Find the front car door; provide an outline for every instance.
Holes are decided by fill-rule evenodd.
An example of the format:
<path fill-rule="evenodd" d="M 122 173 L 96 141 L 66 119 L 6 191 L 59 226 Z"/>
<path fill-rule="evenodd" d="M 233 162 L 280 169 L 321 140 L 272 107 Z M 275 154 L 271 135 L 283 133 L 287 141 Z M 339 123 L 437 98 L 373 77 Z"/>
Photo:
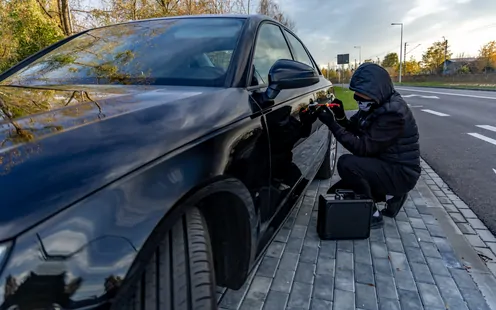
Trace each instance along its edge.
<path fill-rule="evenodd" d="M 322 161 L 322 150 L 318 149 L 319 146 L 322 146 L 322 142 L 330 138 L 334 139 L 330 134 L 326 126 L 324 126 L 318 119 L 312 126 L 311 136 L 306 139 L 300 144 L 297 145 L 293 151 L 296 162 L 302 165 L 306 165 L 306 176 L 309 178 L 313 178 L 319 166 L 315 164 Z M 287 29 L 283 29 L 283 32 L 291 48 L 293 56 L 295 60 L 306 64 L 314 68 L 320 74 L 320 82 L 317 84 L 311 87 L 313 95 L 313 100 L 319 103 L 326 103 L 333 100 L 334 97 L 332 85 L 321 73 L 315 61 L 300 39 L 297 38 L 292 32 Z M 314 161 L 308 160 L 308 158 L 312 158 Z"/>
<path fill-rule="evenodd" d="M 308 132 L 303 132 L 299 120 L 298 112 L 316 99 L 318 89 L 322 88 L 325 82 L 321 81 L 318 85 L 298 89 L 282 90 L 271 105 L 263 110 L 265 127 L 268 132 L 270 147 L 270 158 L 271 162 L 270 173 L 271 184 L 270 189 L 270 203 L 260 210 L 261 218 L 261 239 L 259 250 L 263 248 L 284 219 L 305 188 L 311 178 L 312 168 L 315 164 L 317 154 L 322 151 L 322 141 L 315 141 L 315 143 L 307 143 L 308 139 L 313 140 L 312 129 Z M 253 56 L 251 82 L 249 89 L 252 93 L 264 91 L 268 84 L 268 73 L 273 64 L 280 59 L 287 59 L 298 60 L 298 52 L 291 49 L 281 27 L 274 23 L 268 21 L 261 24 L 258 30 Z M 315 67 L 311 59 L 307 59 L 311 65 Z"/>

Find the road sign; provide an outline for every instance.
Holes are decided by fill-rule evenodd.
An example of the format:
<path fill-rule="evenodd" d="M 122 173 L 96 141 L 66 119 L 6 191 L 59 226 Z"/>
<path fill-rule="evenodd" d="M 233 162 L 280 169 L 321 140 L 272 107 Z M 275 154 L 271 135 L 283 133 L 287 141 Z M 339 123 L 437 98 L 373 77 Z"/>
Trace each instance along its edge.
<path fill-rule="evenodd" d="M 349 64 L 349 54 L 338 54 L 337 57 L 337 63 L 340 64 Z"/>

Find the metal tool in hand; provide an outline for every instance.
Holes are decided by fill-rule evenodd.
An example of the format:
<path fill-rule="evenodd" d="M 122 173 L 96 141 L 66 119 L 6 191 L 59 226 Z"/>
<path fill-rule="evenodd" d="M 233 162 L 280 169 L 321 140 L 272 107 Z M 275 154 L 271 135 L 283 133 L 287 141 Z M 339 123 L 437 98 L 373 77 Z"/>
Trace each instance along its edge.
<path fill-rule="evenodd" d="M 320 103 L 316 102 L 318 103 L 313 103 L 308 105 L 308 107 L 302 112 L 306 112 L 308 109 L 312 108 L 316 108 L 320 106 L 326 106 L 330 108 L 337 107 L 341 106 L 340 105 L 335 103 Z"/>

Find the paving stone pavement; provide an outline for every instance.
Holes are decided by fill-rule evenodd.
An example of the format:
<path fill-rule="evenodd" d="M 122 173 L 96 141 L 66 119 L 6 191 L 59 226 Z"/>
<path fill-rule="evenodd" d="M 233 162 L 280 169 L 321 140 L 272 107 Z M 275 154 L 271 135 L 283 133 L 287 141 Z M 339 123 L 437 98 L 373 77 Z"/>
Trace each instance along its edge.
<path fill-rule="evenodd" d="M 451 190 L 432 169 L 425 164 L 423 178 L 426 184 L 437 198 L 454 222 L 460 231 L 474 248 L 477 253 L 486 264 L 491 272 L 496 276 L 496 238 L 488 229 L 470 208 L 469 206 L 454 194 Z"/>
<path fill-rule="evenodd" d="M 236 291 L 218 288 L 219 309 L 267 310 L 300 309 L 325 310 L 355 310 L 436 309 L 475 310 L 495 309 L 496 280 L 489 270 L 496 272 L 496 239 L 463 201 L 459 199 L 426 163 L 422 162 L 422 176 L 415 189 L 411 191 L 403 209 L 395 219 L 386 218 L 383 229 L 372 230 L 369 240 L 324 241 L 319 239 L 316 230 L 318 196 L 326 191 L 339 177 L 335 175 L 331 180 L 313 181 L 300 204 L 295 208 L 242 288 Z"/>

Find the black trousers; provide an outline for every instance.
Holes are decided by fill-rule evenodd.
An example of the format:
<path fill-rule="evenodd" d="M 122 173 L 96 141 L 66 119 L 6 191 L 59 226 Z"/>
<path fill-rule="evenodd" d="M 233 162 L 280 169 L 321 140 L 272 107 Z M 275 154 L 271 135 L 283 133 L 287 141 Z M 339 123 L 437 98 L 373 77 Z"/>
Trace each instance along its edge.
<path fill-rule="evenodd" d="M 386 162 L 376 158 L 362 157 L 349 154 L 344 154 L 338 158 L 337 169 L 341 180 L 335 183 L 328 191 L 328 193 L 334 193 L 336 189 L 348 189 L 372 199 L 376 202 L 385 201 L 387 195 L 400 196 L 408 193 L 416 184 L 406 172 L 404 167 Z"/>

